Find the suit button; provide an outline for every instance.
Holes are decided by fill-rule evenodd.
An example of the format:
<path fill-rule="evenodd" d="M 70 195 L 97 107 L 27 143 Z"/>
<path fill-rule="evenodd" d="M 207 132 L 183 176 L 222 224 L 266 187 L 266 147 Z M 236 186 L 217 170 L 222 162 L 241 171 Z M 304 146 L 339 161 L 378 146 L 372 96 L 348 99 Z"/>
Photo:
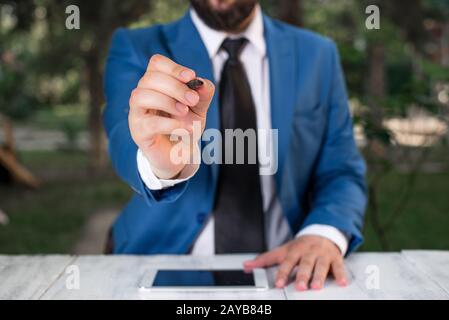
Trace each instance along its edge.
<path fill-rule="evenodd" d="M 202 212 L 200 213 L 198 213 L 197 217 L 197 221 L 199 224 L 203 224 L 206 219 L 207 215 L 206 213 Z"/>

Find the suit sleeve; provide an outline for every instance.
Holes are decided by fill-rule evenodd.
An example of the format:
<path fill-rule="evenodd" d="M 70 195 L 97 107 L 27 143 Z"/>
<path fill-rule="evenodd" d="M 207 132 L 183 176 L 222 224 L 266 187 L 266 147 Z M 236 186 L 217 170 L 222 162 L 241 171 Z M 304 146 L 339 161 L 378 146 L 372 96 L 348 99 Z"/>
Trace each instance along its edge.
<path fill-rule="evenodd" d="M 348 254 L 355 250 L 362 242 L 362 231 L 366 201 L 366 191 L 365 178 L 366 168 L 365 163 L 358 150 L 354 138 L 352 120 L 349 110 L 348 99 L 344 78 L 336 45 L 331 41 L 331 82 L 328 97 L 328 110 L 326 134 L 319 159 L 313 177 L 311 210 L 304 222 L 302 228 L 315 224 L 330 225 L 338 229 L 348 236 L 349 240 Z"/>
<path fill-rule="evenodd" d="M 128 123 L 129 104 L 129 100 L 132 90 L 137 86 L 138 82 L 145 72 L 148 62 L 146 58 L 139 55 L 134 48 L 128 29 L 120 29 L 115 32 L 113 37 L 105 69 L 104 89 L 106 101 L 106 106 L 103 115 L 103 121 L 107 136 L 109 141 L 108 146 L 109 153 L 113 166 L 117 173 L 136 193 L 145 198 L 148 205 L 152 205 L 161 202 L 169 202 L 176 201 L 185 190 L 189 181 L 184 182 L 163 190 L 151 190 L 147 188 L 139 174 L 136 158 L 138 148 L 132 139 Z"/>

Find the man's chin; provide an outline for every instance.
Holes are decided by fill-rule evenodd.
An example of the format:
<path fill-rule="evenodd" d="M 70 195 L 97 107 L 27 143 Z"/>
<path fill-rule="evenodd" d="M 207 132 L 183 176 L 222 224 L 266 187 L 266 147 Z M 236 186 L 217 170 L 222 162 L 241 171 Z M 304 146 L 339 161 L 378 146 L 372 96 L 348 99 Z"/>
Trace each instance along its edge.
<path fill-rule="evenodd" d="M 224 1 L 220 0 L 190 0 L 191 4 L 201 19 L 210 27 L 217 30 L 231 32 L 238 31 L 254 10 L 254 8 L 258 2 L 257 0 Z"/>
<path fill-rule="evenodd" d="M 217 12 L 222 13 L 224 13 L 230 10 L 235 6 L 235 1 L 215 0 L 210 0 L 209 4 L 211 8 L 212 9 Z"/>

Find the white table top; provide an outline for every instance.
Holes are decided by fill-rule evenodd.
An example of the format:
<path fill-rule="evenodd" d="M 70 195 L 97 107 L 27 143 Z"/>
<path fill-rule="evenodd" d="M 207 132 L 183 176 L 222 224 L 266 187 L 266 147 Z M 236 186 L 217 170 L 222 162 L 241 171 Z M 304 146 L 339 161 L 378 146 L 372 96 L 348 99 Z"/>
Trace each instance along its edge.
<path fill-rule="evenodd" d="M 351 283 L 345 288 L 338 288 L 332 279 L 328 280 L 323 290 L 319 291 L 296 292 L 292 284 L 283 290 L 273 288 L 273 279 L 275 268 L 269 269 L 270 289 L 266 291 L 254 292 L 237 291 L 221 292 L 214 291 L 149 293 L 140 291 L 137 286 L 145 271 L 152 268 L 174 269 L 179 268 L 207 269 L 211 268 L 228 269 L 239 268 L 243 261 L 252 257 L 248 255 L 229 255 L 209 257 L 177 256 L 0 256 L 0 299 L 179 299 L 194 300 L 259 299 L 274 300 L 295 299 L 299 300 L 310 299 L 449 299 L 449 251 L 404 251 L 400 253 L 357 253 L 348 258 L 346 264 Z M 79 289 L 69 287 L 74 275 L 74 270 L 79 270 Z"/>

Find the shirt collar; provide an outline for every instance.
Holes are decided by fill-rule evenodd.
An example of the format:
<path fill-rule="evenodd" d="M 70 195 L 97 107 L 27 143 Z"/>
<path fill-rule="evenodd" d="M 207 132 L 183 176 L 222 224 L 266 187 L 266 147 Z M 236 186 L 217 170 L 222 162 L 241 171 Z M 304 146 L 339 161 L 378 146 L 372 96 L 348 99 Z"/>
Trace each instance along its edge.
<path fill-rule="evenodd" d="M 261 56 L 266 56 L 266 45 L 264 37 L 264 29 L 262 12 L 259 5 L 257 5 L 255 15 L 252 21 L 245 31 L 237 35 L 231 35 L 224 32 L 215 30 L 209 27 L 203 22 L 194 9 L 190 9 L 190 16 L 204 43 L 208 52 L 210 58 L 215 57 L 219 50 L 221 45 L 226 37 L 236 38 L 241 37 L 245 37 L 256 49 Z"/>

